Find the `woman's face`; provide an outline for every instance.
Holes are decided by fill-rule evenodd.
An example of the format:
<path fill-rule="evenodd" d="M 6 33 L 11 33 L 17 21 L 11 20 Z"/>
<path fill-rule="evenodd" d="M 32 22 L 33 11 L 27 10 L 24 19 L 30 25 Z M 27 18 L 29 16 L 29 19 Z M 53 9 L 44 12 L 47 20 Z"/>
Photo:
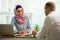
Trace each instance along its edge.
<path fill-rule="evenodd" d="M 24 12 L 23 9 L 24 8 L 19 8 L 16 10 L 18 15 L 21 16 L 22 16 Z"/>

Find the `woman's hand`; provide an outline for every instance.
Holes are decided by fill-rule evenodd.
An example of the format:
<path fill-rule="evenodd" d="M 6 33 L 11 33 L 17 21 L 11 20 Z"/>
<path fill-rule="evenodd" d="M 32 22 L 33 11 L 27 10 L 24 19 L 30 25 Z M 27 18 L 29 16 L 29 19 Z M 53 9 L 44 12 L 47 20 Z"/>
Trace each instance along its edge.
<path fill-rule="evenodd" d="M 22 37 L 23 36 L 28 33 L 30 32 L 27 31 L 19 31 L 19 33 Z"/>
<path fill-rule="evenodd" d="M 19 34 L 25 34 L 27 32 L 25 31 L 20 31 Z"/>

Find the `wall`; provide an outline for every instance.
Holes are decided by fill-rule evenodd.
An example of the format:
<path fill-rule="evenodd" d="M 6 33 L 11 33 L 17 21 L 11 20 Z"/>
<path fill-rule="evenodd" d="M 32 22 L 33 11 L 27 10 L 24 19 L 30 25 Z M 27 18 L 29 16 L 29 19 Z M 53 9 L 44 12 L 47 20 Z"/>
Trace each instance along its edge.
<path fill-rule="evenodd" d="M 15 6 L 18 4 L 22 5 L 24 9 L 25 13 L 32 13 L 32 18 L 31 18 L 32 19 L 31 26 L 33 30 L 34 28 L 37 23 L 39 26 L 41 30 L 42 27 L 44 22 L 45 15 L 44 15 L 44 6 L 46 2 L 48 2 L 48 1 L 52 1 L 56 3 L 56 10 L 57 10 L 57 13 L 60 13 L 60 1 L 59 0 L 0 0 L 0 2 L 1 4 L 0 5 L 2 6 L 0 7 L 0 13 L 2 13 L 3 14 L 3 16 L 0 14 L 1 16 L 0 16 L 0 23 L 4 23 L 4 24 L 9 23 L 10 21 L 7 21 L 7 19 L 9 20 L 7 17 L 5 17 L 6 14 L 5 13 L 7 13 L 7 14 L 12 14 L 12 15 L 8 15 L 12 17 L 12 15 L 14 15 L 14 8 L 15 8 Z M 7 18 L 7 19 L 4 18 Z M 5 14 L 5 15 L 4 15 Z M 60 15 L 60 14 L 59 14 Z M 10 19 L 11 20 L 11 19 Z"/>

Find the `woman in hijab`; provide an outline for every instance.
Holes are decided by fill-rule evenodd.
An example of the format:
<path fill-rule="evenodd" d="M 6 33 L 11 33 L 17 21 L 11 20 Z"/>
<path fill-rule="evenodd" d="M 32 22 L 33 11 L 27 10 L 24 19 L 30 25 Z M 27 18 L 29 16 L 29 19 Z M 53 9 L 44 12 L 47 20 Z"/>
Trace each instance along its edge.
<path fill-rule="evenodd" d="M 32 31 L 31 30 L 31 29 L 28 17 L 24 14 L 24 11 L 21 5 L 17 5 L 14 10 L 14 14 L 16 15 L 12 18 L 11 24 L 16 27 L 18 33 L 24 33 Z"/>

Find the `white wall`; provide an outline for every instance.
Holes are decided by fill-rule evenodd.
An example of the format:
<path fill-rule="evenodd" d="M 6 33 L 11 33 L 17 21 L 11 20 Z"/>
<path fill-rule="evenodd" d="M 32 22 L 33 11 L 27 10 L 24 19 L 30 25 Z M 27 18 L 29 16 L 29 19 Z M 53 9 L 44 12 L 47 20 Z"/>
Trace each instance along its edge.
<path fill-rule="evenodd" d="M 32 23 L 31 24 L 34 29 L 35 24 L 37 24 L 41 27 L 39 28 L 42 28 L 45 16 L 44 13 L 44 6 L 46 2 L 51 1 L 55 2 L 57 7 L 58 8 L 56 8 L 58 13 L 60 13 L 60 1 L 58 0 L 8 0 L 10 1 L 6 0 L 0 0 L 1 4 L 0 3 L 1 7 L 1 11 L 0 9 L 1 13 L 3 12 L 12 13 L 13 15 L 14 11 L 14 7 L 18 4 L 22 5 L 24 9 L 25 13 L 32 13 Z M 3 22 L 0 17 L 0 21 L 2 21 L 2 23 L 5 23 L 5 20 L 3 18 Z M 4 4 L 4 5 L 3 6 L 3 4 Z"/>

